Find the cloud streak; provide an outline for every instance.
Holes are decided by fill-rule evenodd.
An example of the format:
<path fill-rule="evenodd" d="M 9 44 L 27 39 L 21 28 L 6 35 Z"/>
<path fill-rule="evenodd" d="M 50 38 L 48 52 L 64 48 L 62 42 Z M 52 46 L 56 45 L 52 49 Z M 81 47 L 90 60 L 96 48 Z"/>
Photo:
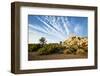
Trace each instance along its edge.
<path fill-rule="evenodd" d="M 29 15 L 28 18 L 29 36 L 29 43 L 38 43 L 38 41 L 41 37 L 45 37 L 46 38 L 48 43 L 58 43 L 59 41 L 63 41 L 72 33 L 79 35 L 86 36 L 87 34 L 87 27 L 88 21 L 87 17 L 81 17 L 65 16 L 47 16 Z M 84 32 L 83 30 L 84 28 Z M 31 29 L 31 33 L 30 31 Z"/>

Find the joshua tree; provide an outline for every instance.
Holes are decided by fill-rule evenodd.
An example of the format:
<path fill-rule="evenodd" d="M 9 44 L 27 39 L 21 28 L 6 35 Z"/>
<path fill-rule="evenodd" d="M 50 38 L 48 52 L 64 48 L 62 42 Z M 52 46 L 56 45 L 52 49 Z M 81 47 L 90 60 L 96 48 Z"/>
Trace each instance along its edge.
<path fill-rule="evenodd" d="M 60 41 L 60 45 L 62 45 L 62 41 Z"/>
<path fill-rule="evenodd" d="M 39 43 L 43 45 L 47 42 L 46 41 L 45 37 L 42 37 L 38 40 L 41 42 Z"/>

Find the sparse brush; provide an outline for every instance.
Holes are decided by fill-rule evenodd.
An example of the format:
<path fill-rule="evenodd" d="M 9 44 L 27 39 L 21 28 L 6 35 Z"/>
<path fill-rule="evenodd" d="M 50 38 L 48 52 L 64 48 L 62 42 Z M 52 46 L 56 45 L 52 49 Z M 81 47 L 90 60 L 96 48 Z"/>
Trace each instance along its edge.
<path fill-rule="evenodd" d="M 72 54 L 72 52 L 68 49 L 64 50 L 63 53 L 67 55 L 68 54 Z"/>
<path fill-rule="evenodd" d="M 79 55 L 85 55 L 86 54 L 85 50 L 81 49 L 77 49 L 76 54 Z"/>
<path fill-rule="evenodd" d="M 38 54 L 41 55 L 46 55 L 55 53 L 59 53 L 59 52 L 63 51 L 63 50 L 65 47 L 58 44 L 49 44 L 47 45 L 46 45 L 38 50 Z"/>

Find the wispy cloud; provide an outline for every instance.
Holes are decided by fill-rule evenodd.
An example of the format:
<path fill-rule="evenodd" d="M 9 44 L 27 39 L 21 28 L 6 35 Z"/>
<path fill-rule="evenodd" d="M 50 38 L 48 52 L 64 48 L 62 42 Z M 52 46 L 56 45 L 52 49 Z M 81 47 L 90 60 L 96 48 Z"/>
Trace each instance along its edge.
<path fill-rule="evenodd" d="M 82 33 L 83 29 L 81 25 L 77 24 L 74 29 L 75 34 L 80 35 Z"/>
<path fill-rule="evenodd" d="M 87 29 L 86 31 L 87 27 L 87 17 L 80 17 L 64 16 L 43 16 L 29 15 L 28 18 L 29 35 L 29 43 L 38 43 L 40 38 L 43 37 L 45 37 L 48 43 L 54 43 L 52 42 L 56 43 L 60 41 L 62 41 L 66 39 L 68 35 L 69 36 L 71 33 L 75 32 L 74 33 L 78 35 L 83 35 L 87 34 Z M 85 29 L 85 31 L 82 30 Z"/>

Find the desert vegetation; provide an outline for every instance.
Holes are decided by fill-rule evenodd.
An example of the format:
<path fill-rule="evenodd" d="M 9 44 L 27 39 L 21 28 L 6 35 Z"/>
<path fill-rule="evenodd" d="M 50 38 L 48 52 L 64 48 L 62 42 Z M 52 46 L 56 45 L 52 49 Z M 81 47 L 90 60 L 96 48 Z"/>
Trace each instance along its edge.
<path fill-rule="evenodd" d="M 76 56 L 87 56 L 88 52 L 88 42 L 87 37 L 82 37 L 75 36 L 71 37 L 62 42 L 61 40 L 59 43 L 48 43 L 47 45 L 46 41 L 47 43 L 46 38 L 42 37 L 39 39 L 40 43 L 36 44 L 28 44 L 28 49 L 29 53 L 35 53 L 34 56 L 35 57 L 36 55 L 37 59 L 39 55 L 40 57 L 46 55 L 50 56 L 51 55 L 57 55 L 55 56 L 60 55 L 58 56 L 62 55 L 63 56 L 64 55 L 65 56 L 69 55 L 67 56 L 71 55 L 72 56 L 78 55 Z"/>

